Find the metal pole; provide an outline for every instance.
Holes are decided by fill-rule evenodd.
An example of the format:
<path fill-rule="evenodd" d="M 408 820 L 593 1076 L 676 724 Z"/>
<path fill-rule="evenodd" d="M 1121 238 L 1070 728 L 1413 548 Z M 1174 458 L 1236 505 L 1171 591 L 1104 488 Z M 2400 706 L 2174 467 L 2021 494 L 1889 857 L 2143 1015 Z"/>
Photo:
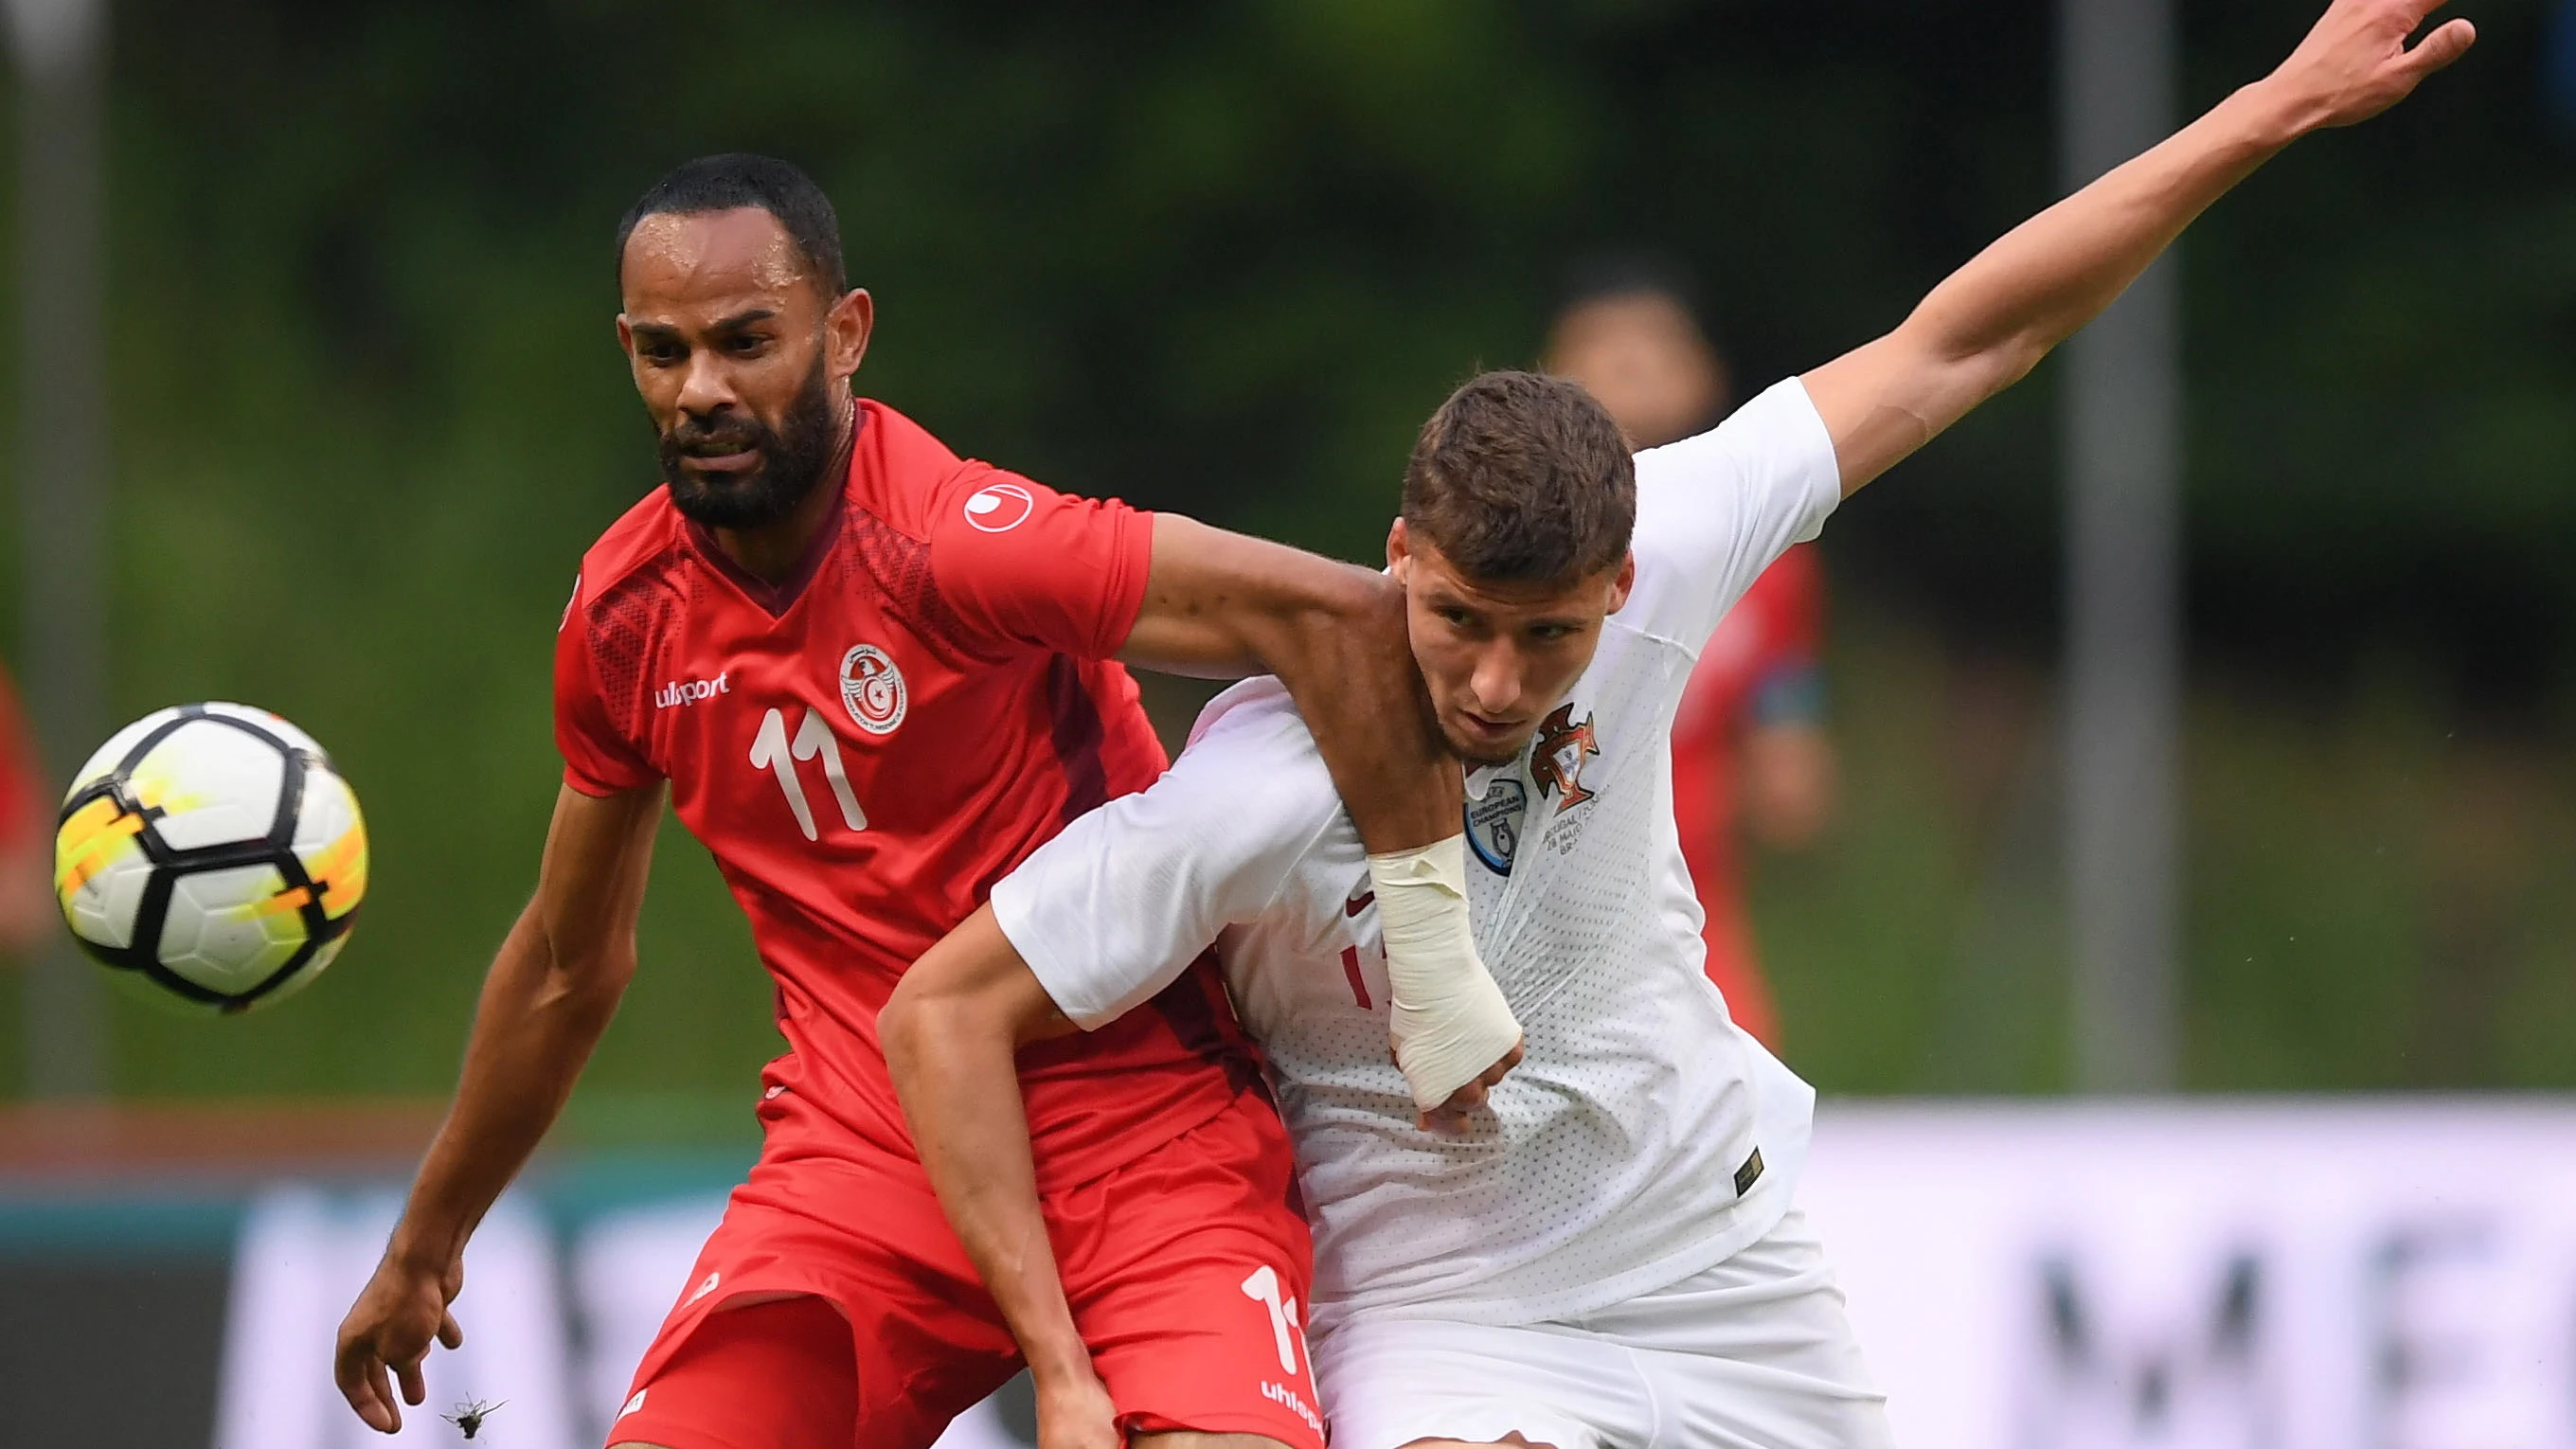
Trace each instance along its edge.
<path fill-rule="evenodd" d="M 20 652 L 22 688 L 51 781 L 58 790 L 105 734 L 105 429 L 104 202 L 105 0 L 5 0 L 19 88 L 19 429 L 16 482 L 24 572 Z M 23 1014 L 29 1093 L 46 1098 L 91 1098 L 106 1088 L 104 1023 L 97 979 L 65 934 L 58 934 L 28 972 Z"/>
<path fill-rule="evenodd" d="M 2073 1076 L 2078 1089 L 2091 1092 L 2160 1092 L 2176 1085 L 2180 823 L 2179 294 L 2170 256 L 2068 346 L 2062 398 L 2067 497 L 2066 829 L 2072 953 Z M 2064 176 L 2070 187 L 2084 184 L 2162 139 L 2174 126 L 2175 29 L 2172 0 L 2060 0 L 2060 112 Z"/>

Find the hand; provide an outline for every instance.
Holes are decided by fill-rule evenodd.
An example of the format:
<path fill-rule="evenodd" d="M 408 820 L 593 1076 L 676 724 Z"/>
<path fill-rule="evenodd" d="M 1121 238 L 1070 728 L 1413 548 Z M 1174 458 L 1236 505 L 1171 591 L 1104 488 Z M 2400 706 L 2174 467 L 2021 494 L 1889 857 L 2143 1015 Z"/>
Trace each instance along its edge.
<path fill-rule="evenodd" d="M 2474 26 L 2466 19 L 2452 19 L 2409 48 L 2407 41 L 2445 0 L 2336 0 L 2268 83 L 2284 89 L 2309 128 L 2341 127 L 2372 118 L 2407 96 L 2426 77 L 2462 57 L 2476 39 Z"/>
<path fill-rule="evenodd" d="M 1115 1406 L 1097 1375 L 1086 1363 L 1076 1375 L 1040 1380 L 1036 1383 L 1037 1449 L 1124 1449 L 1125 1437 L 1119 1426 Z"/>
<path fill-rule="evenodd" d="M 1497 1084 L 1524 1059 L 1524 1043 L 1518 1039 L 1504 1056 L 1454 1093 L 1440 1106 L 1418 1116 L 1418 1126 L 1424 1129 L 1452 1134 L 1465 1130 L 1468 1111 L 1485 1104 L 1488 1089 Z"/>
<path fill-rule="evenodd" d="M 420 1406 L 426 1395 L 420 1367 L 433 1340 L 451 1350 L 461 1347 L 464 1334 L 448 1307 L 461 1292 L 463 1277 L 461 1256 L 437 1272 L 399 1260 L 390 1249 L 340 1327 L 335 1360 L 335 1380 L 351 1407 L 368 1426 L 388 1435 L 399 1431 L 402 1419 L 386 1377 L 389 1366 L 400 1383 L 403 1402 Z"/>

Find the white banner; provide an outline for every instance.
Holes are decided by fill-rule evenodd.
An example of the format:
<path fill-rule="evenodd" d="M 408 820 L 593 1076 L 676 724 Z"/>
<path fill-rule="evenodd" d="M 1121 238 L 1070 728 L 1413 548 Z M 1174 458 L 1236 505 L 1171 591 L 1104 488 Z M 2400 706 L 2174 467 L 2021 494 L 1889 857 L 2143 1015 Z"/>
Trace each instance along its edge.
<path fill-rule="evenodd" d="M 1834 1106 L 1822 1114 L 1801 1197 L 1845 1284 L 1857 1330 L 1889 1399 L 1900 1444 L 1919 1449 L 2576 1449 L 2576 1105 L 2504 1100 L 2424 1103 Z"/>
<path fill-rule="evenodd" d="M 1799 1194 L 1848 1291 L 1852 1315 L 1906 1449 L 2576 1449 L 2576 1104 L 2508 1100 L 2412 1103 L 1826 1105 Z M 722 1198 L 701 1192 L 547 1217 L 516 1195 L 487 1221 L 468 1255 L 465 1352 L 432 1355 L 430 1409 L 506 1399 L 487 1432 L 505 1449 L 595 1449 L 624 1396 L 631 1369 L 675 1297 Z M 267 1194 L 247 1215 L 236 1259 L 215 1449 L 348 1449 L 386 1442 L 358 1426 L 328 1381 L 331 1332 L 380 1252 L 394 1200 L 294 1187 Z M 1019 1449 L 1008 1416 L 987 1404 L 954 1428 L 942 1449 Z M 447 1442 L 448 1426 L 415 1412 L 400 1442 Z"/>

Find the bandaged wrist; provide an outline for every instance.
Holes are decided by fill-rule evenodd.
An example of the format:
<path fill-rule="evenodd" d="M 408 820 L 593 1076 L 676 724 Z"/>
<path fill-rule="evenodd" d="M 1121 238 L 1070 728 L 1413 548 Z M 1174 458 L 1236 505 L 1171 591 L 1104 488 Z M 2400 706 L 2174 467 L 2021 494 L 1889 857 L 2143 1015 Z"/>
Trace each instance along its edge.
<path fill-rule="evenodd" d="M 1472 937 L 1465 888 L 1464 836 L 1459 834 L 1418 849 L 1369 856 L 1367 862 L 1375 894 L 1391 992 L 1391 1034 L 1397 1059 L 1419 1110 L 1431 1111 L 1506 1055 L 1521 1038 L 1520 1026 L 1479 956 Z"/>

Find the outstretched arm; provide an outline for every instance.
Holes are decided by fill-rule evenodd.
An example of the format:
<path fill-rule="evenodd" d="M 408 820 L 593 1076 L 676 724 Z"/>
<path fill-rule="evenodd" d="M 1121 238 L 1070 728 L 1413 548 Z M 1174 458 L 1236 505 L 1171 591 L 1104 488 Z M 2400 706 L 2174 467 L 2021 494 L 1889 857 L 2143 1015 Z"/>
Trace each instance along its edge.
<path fill-rule="evenodd" d="M 469 1236 L 558 1115 L 635 969 L 635 928 L 665 791 L 660 784 L 603 799 L 562 787 L 544 851 L 536 893 L 508 934 L 485 980 L 456 1096 L 421 1168 L 383 1259 L 340 1329 L 334 1372 L 342 1392 L 361 1419 L 382 1433 L 395 1433 L 402 1421 L 386 1372 L 399 1376 L 403 1401 L 417 1406 L 425 1396 L 420 1367 L 433 1338 L 453 1349 L 463 1336 L 449 1308 L 462 1286 L 462 1252 Z"/>
<path fill-rule="evenodd" d="M 2365 121 L 2407 96 L 2426 76 L 2460 58 L 2476 38 L 2468 20 L 2452 20 L 2409 48 L 2408 41 L 2443 0 L 2335 0 L 2301 45 L 2268 77 L 2239 90 L 2185 129 L 2013 230 L 1939 285 L 1896 330 L 1806 375 L 1804 383 L 1834 442 L 1847 496 L 2029 372 L 2049 351 L 2107 307 L 2202 211 L 2287 145 L 2310 131 Z"/>
<path fill-rule="evenodd" d="M 1015 1059 L 1018 1046 L 1075 1030 L 1012 945 L 987 905 L 910 967 L 879 1016 L 880 1041 L 924 1165 L 945 1212 L 1021 1348 L 1036 1391 L 1041 1443 L 1056 1449 L 1122 1444 L 1112 1405 L 1071 1315 L 1037 1193 L 1033 1154 Z"/>

